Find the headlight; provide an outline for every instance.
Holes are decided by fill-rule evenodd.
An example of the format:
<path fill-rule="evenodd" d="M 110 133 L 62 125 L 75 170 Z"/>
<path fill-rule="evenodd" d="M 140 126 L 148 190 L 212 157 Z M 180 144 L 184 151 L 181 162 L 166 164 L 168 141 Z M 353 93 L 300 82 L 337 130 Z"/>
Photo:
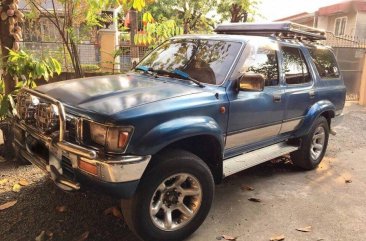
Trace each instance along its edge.
<path fill-rule="evenodd" d="M 133 131 L 133 127 L 117 127 L 104 125 L 92 122 L 89 122 L 90 138 L 93 143 L 104 146 L 106 151 L 114 153 L 120 153 L 124 152 L 131 137 Z"/>

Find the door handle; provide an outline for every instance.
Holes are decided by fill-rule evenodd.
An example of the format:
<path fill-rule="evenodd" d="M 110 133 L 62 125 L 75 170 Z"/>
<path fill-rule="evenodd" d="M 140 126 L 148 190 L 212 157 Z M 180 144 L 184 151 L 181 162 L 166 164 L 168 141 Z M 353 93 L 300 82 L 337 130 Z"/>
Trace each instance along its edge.
<path fill-rule="evenodd" d="M 273 97 L 273 101 L 276 102 L 281 102 L 282 96 L 281 94 L 274 94 Z"/>
<path fill-rule="evenodd" d="M 314 90 L 310 90 L 309 93 L 309 95 L 311 99 L 315 98 L 315 96 L 316 94 Z"/>

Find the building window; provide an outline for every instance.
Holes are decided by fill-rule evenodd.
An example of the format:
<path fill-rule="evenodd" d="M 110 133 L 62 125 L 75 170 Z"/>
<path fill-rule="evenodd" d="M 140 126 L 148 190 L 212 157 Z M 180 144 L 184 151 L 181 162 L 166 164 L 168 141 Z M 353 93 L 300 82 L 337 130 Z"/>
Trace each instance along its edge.
<path fill-rule="evenodd" d="M 336 36 L 341 36 L 345 34 L 345 32 L 347 21 L 347 17 L 340 17 L 335 19 L 335 30 L 334 32 Z"/>

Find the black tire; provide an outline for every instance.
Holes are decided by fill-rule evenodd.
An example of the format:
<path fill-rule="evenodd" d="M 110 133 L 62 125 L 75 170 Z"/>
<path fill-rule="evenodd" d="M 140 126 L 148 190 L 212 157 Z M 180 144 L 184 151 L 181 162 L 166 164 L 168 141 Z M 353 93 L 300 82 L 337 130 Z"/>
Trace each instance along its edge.
<path fill-rule="evenodd" d="M 0 155 L 3 156 L 6 161 L 11 161 L 15 162 L 20 165 L 31 165 L 31 163 L 17 152 L 13 146 L 14 134 L 12 130 L 12 126 L 11 124 L 7 122 L 2 122 L 4 123 L 0 123 L 0 128 L 2 132 L 4 141 L 4 144 L 0 146 Z"/>
<path fill-rule="evenodd" d="M 214 195 L 214 180 L 209 168 L 199 157 L 189 152 L 181 150 L 171 150 L 155 157 L 153 161 L 154 163 L 144 175 L 139 185 L 139 187 L 134 197 L 128 200 L 122 200 L 122 210 L 125 221 L 129 227 L 141 240 L 148 241 L 173 241 L 183 240 L 197 230 L 206 218 L 211 207 Z M 154 224 L 153 219 L 150 215 L 150 206 L 152 198 L 156 195 L 157 188 L 168 179 L 172 176 L 181 174 L 179 173 L 185 173 L 190 175 L 198 181 L 202 190 L 201 195 L 201 203 L 195 214 L 189 222 L 177 230 L 171 231 L 162 230 Z"/>
<path fill-rule="evenodd" d="M 1 123 L 0 124 L 0 128 L 2 132 L 3 136 L 3 140 L 4 142 L 1 147 L 0 150 L 0 155 L 3 156 L 6 161 L 10 161 L 14 160 L 15 156 L 15 151 L 12 145 L 13 139 L 13 134 L 11 129 L 11 125 L 6 121 L 5 121 Z"/>
<path fill-rule="evenodd" d="M 305 136 L 301 138 L 301 145 L 300 149 L 290 154 L 292 160 L 295 165 L 301 168 L 306 170 L 310 170 L 314 169 L 319 165 L 323 158 L 325 154 L 327 148 L 329 136 L 329 126 L 328 122 L 326 118 L 320 115 L 314 122 L 309 133 Z M 324 142 L 322 143 L 323 149 L 319 150 L 317 155 L 312 155 L 313 143 L 313 139 L 315 134 L 319 133 L 321 129 L 324 131 Z M 314 141 L 316 142 L 320 140 Z"/>

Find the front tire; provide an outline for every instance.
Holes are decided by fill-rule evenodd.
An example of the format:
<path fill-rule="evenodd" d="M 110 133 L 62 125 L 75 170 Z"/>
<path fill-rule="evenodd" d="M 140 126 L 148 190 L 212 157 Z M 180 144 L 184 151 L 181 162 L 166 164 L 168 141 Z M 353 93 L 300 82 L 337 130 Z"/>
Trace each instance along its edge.
<path fill-rule="evenodd" d="M 314 169 L 319 165 L 323 158 L 325 154 L 327 148 L 329 136 L 329 126 L 328 122 L 326 118 L 321 116 L 315 120 L 309 134 L 301 138 L 301 148 L 295 152 L 291 153 L 291 158 L 294 164 L 301 168 L 306 170 L 310 170 Z"/>
<path fill-rule="evenodd" d="M 154 164 L 145 174 L 140 183 L 137 192 L 133 198 L 129 200 L 122 200 L 122 211 L 126 222 L 130 229 L 141 239 L 145 241 L 160 241 L 183 240 L 195 231 L 202 224 L 209 212 L 214 196 L 214 180 L 209 168 L 200 158 L 189 152 L 181 150 L 173 150 L 154 157 Z"/>

